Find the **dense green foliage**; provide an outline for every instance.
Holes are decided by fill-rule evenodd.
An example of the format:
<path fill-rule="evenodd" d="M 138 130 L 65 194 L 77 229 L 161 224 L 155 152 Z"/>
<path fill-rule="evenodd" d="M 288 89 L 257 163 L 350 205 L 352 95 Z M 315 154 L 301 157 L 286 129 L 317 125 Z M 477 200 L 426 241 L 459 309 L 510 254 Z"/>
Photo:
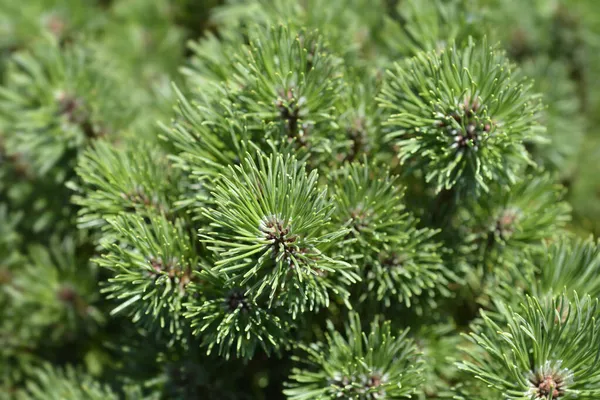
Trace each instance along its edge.
<path fill-rule="evenodd" d="M 23 3 L 0 1 L 0 399 L 297 399 L 426 399 L 559 400 L 600 398 L 599 272 L 600 268 L 600 178 L 600 8 L 594 0 L 201 0 L 29 0 Z"/>

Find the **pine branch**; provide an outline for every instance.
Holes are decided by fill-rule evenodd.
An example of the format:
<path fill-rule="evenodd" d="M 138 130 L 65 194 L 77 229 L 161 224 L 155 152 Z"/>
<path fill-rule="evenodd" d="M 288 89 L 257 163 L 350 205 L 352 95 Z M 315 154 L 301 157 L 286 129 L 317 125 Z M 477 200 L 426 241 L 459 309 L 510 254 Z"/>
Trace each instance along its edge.
<path fill-rule="evenodd" d="M 541 109 L 540 97 L 530 93 L 531 84 L 524 81 L 502 53 L 486 45 L 485 41 L 480 44 L 471 43 L 463 49 L 451 47 L 440 53 L 422 53 L 405 63 L 397 63 L 388 74 L 389 78 L 379 97 L 380 106 L 388 109 L 392 114 L 386 123 L 393 130 L 388 136 L 398 147 L 400 161 L 408 166 L 409 170 L 422 170 L 427 181 L 438 191 L 454 188 L 460 192 L 486 191 L 492 181 L 509 183 L 515 181 L 518 169 L 530 160 L 522 142 L 544 129 L 536 124 L 536 115 Z"/>
<path fill-rule="evenodd" d="M 225 275 L 216 273 L 209 268 L 204 268 L 197 278 L 198 284 L 192 284 L 190 290 L 197 295 L 197 299 L 186 304 L 187 311 L 185 315 L 191 322 L 194 334 L 202 338 L 202 344 L 210 355 L 215 349 L 217 354 L 227 359 L 234 357 L 244 360 L 252 359 L 259 348 L 268 355 L 274 353 L 278 354 L 289 346 L 291 325 L 289 315 L 284 307 L 271 305 L 264 299 L 254 299 L 246 286 L 241 286 L 229 281 Z"/>
<path fill-rule="evenodd" d="M 95 261 L 101 266 L 114 272 L 114 277 L 109 278 L 107 285 L 101 291 L 110 299 L 115 299 L 119 304 L 111 311 L 113 315 L 125 311 L 134 322 L 151 329 L 164 329 L 175 338 L 182 333 L 185 326 L 182 322 L 183 304 L 189 296 L 187 286 L 194 278 L 194 272 L 198 263 L 194 245 L 190 240 L 191 234 L 186 231 L 181 220 L 169 221 L 163 215 L 150 218 L 127 213 L 108 219 L 111 230 L 116 234 L 111 240 L 103 243 L 106 253 Z"/>
<path fill-rule="evenodd" d="M 269 306 L 277 304 L 285 308 L 295 317 L 299 313 L 328 305 L 330 292 L 343 297 L 347 296 L 345 285 L 356 281 L 357 277 L 350 265 L 327 254 L 328 250 L 335 241 L 344 236 L 346 231 L 329 224 L 333 208 L 325 192 L 317 187 L 317 172 L 307 174 L 303 164 L 289 156 L 273 155 L 269 157 L 259 154 L 256 161 L 248 155 L 241 166 L 231 167 L 229 176 L 223 176 L 215 187 L 214 196 L 215 208 L 206 208 L 203 215 L 211 221 L 210 230 L 201 232 L 204 241 L 218 257 L 214 268 L 239 285 L 250 287 L 246 293 L 253 299 L 267 298 Z M 333 281 L 330 276 L 339 276 L 339 280 Z"/>
<path fill-rule="evenodd" d="M 537 258 L 534 262 L 537 266 L 538 278 L 533 288 L 533 294 L 539 297 L 549 292 L 557 294 L 564 290 L 568 293 L 576 292 L 596 298 L 600 298 L 600 283 L 596 278 L 600 265 L 600 244 L 591 238 L 584 239 L 564 237 L 548 246 L 542 256 Z"/>
<path fill-rule="evenodd" d="M 575 294 L 572 302 L 565 295 L 541 302 L 534 298 L 528 297 L 520 312 L 514 311 L 510 308 L 502 309 L 501 319 L 494 321 L 483 312 L 484 325 L 471 334 L 471 341 L 481 347 L 484 353 L 469 353 L 473 361 L 462 361 L 458 366 L 495 388 L 504 399 L 561 399 L 565 398 L 594 399 L 599 395 L 600 370 L 596 367 L 600 358 L 599 329 L 596 322 L 598 300 L 586 296 L 581 299 Z"/>
<path fill-rule="evenodd" d="M 147 216 L 164 215 L 173 219 L 177 213 L 177 202 L 182 191 L 179 186 L 181 178 L 180 172 L 172 166 L 162 151 L 153 145 L 140 144 L 137 148 L 123 151 L 105 142 L 99 142 L 83 154 L 77 168 L 77 173 L 81 179 L 81 184 L 72 183 L 70 187 L 77 192 L 72 201 L 81 207 L 78 220 L 80 228 L 94 228 L 106 225 L 106 219 L 124 212 Z"/>
<path fill-rule="evenodd" d="M 397 336 L 393 334 L 389 322 L 376 319 L 372 322 L 368 333 L 363 332 L 358 314 L 351 314 L 344 335 L 334 330 L 333 326 L 329 324 L 325 343 L 320 342 L 299 346 L 304 353 L 293 358 L 299 366 L 292 370 L 285 394 L 292 400 L 311 399 L 334 399 L 341 398 L 364 399 L 388 398 L 393 399 L 410 398 L 422 382 L 420 361 L 413 341 L 407 337 L 407 331 L 399 332 Z"/>
<path fill-rule="evenodd" d="M 442 264 L 442 260 L 439 254 L 440 246 L 434 239 L 437 231 L 417 228 L 417 220 L 407 211 L 403 203 L 403 192 L 396 177 L 391 176 L 382 168 L 376 165 L 354 163 L 347 165 L 339 171 L 334 191 L 335 211 L 333 215 L 333 222 L 350 230 L 343 240 L 339 240 L 336 247 L 344 258 L 356 265 L 365 284 L 358 289 L 361 301 L 371 297 L 389 307 L 393 303 L 404 303 L 409 307 L 413 297 L 429 291 L 442 290 L 448 283 L 448 274 Z"/>

